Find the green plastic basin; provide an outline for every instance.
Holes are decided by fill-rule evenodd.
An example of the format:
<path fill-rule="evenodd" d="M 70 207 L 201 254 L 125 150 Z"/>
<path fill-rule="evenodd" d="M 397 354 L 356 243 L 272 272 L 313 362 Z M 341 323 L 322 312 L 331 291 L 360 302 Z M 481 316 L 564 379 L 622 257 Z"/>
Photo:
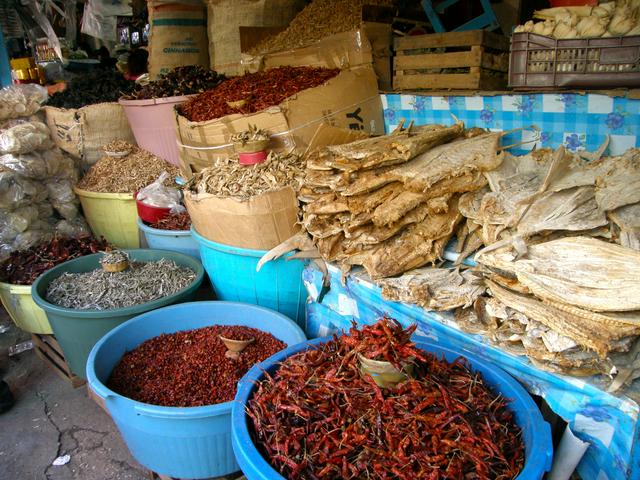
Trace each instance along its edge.
<path fill-rule="evenodd" d="M 177 252 L 149 249 L 125 250 L 133 261 L 144 262 L 156 261 L 163 258 L 174 261 L 178 265 L 190 268 L 196 272 L 196 277 L 190 285 L 177 293 L 142 304 L 129 307 L 106 310 L 80 310 L 61 307 L 46 301 L 46 294 L 49 284 L 63 273 L 84 273 L 100 268 L 99 259 L 103 257 L 101 253 L 80 257 L 58 265 L 39 276 L 32 286 L 32 295 L 34 302 L 45 311 L 55 336 L 61 347 L 72 372 L 78 376 L 86 379 L 86 362 L 93 345 L 108 332 L 134 316 L 168 305 L 191 301 L 203 280 L 204 270 L 200 262 L 192 257 Z"/>

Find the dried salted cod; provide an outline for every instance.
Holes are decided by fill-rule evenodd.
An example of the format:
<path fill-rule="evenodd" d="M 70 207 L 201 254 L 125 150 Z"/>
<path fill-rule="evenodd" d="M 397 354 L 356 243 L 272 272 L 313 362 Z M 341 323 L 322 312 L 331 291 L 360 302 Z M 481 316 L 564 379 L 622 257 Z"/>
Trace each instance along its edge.
<path fill-rule="evenodd" d="M 596 199 L 601 208 L 606 211 L 611 211 L 623 206 L 640 202 L 640 149 L 630 149 L 622 156 L 615 159 L 615 166 L 609 170 L 607 174 L 599 178 L 596 183 L 597 188 L 596 193 Z"/>
<path fill-rule="evenodd" d="M 420 268 L 406 272 L 399 277 L 382 279 L 375 282 L 382 288 L 382 296 L 386 299 L 399 302 L 414 303 L 428 310 L 443 311 L 450 310 L 460 306 L 469 307 L 485 291 L 484 282 L 468 270 L 461 273 L 458 268 Z"/>
<path fill-rule="evenodd" d="M 456 227 L 462 218 L 457 207 L 457 196 L 450 200 L 449 208 L 446 213 L 428 216 L 424 221 L 407 227 L 399 234 L 374 247 L 373 249 L 353 255 L 344 260 L 344 265 L 362 265 L 372 279 L 393 276 L 404 272 L 439 260 L 446 244 L 451 237 Z"/>
<path fill-rule="evenodd" d="M 333 214 L 350 211 L 349 207 L 345 199 L 334 194 L 334 195 L 325 197 L 324 199 L 313 202 L 304 207 L 304 212 L 308 214 Z"/>
<path fill-rule="evenodd" d="M 345 171 L 357 171 L 404 163 L 416 156 L 436 146 L 452 140 L 463 135 L 464 125 L 459 122 L 449 127 L 438 125 L 430 125 L 412 128 L 390 135 L 360 140 L 351 143 L 326 147 L 327 151 L 331 153 L 331 157 L 326 159 L 326 165 Z"/>
<path fill-rule="evenodd" d="M 597 312 L 607 312 L 640 310 L 640 252 L 596 239 L 584 237 L 568 237 L 529 246 L 526 258 L 515 260 L 515 254 L 503 250 L 484 253 L 480 252 L 475 258 L 481 264 L 516 275 L 519 281 L 538 297 L 542 299 L 566 304 Z"/>
<path fill-rule="evenodd" d="M 636 203 L 634 204 L 625 206 L 617 209 L 609 213 L 609 216 L 618 228 L 620 231 L 619 236 L 620 245 L 637 250 L 640 250 L 640 203 Z"/>
<path fill-rule="evenodd" d="M 448 179 L 491 170 L 500 165 L 503 155 L 498 153 L 499 141 L 502 134 L 492 132 L 470 138 L 458 139 L 452 142 L 434 147 L 404 164 L 394 168 L 383 174 L 369 173 L 361 176 L 342 191 L 343 195 L 347 196 L 360 194 L 375 190 L 391 182 L 398 181 L 403 182 L 407 189 L 418 193 L 422 192 L 426 193 L 440 182 Z M 440 192 L 437 196 L 444 194 Z"/>
<path fill-rule="evenodd" d="M 417 207 L 403 217 L 396 223 L 389 225 L 380 227 L 369 225 L 364 225 L 348 231 L 345 230 L 345 238 L 352 239 L 348 248 L 345 244 L 345 249 L 356 248 L 360 246 L 377 244 L 390 238 L 402 230 L 406 226 L 424 221 L 428 214 L 434 215 L 428 204 L 424 204 Z"/>
<path fill-rule="evenodd" d="M 602 226 L 608 223 L 605 213 L 600 209 L 595 199 L 595 187 L 587 186 L 574 188 L 557 192 L 547 192 L 536 199 L 517 226 L 517 232 L 522 235 L 528 235 L 546 231 L 560 230 L 573 231 L 588 230 Z"/>
<path fill-rule="evenodd" d="M 614 331 L 604 329 L 599 325 L 548 305 L 532 297 L 512 292 L 488 280 L 488 286 L 493 296 L 506 305 L 520 312 L 530 318 L 543 324 L 561 335 L 569 337 L 578 344 L 597 352 L 600 356 L 605 356 L 612 348 L 612 341 L 631 335 L 637 330 L 632 327 L 615 329 Z"/>

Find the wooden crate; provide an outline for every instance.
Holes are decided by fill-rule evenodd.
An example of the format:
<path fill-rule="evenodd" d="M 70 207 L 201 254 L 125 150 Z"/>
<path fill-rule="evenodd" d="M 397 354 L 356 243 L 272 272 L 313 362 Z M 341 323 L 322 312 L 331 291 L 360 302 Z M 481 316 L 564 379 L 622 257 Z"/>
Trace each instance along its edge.
<path fill-rule="evenodd" d="M 31 336 L 34 347 L 35 353 L 51 368 L 62 378 L 71 384 L 75 389 L 85 384 L 85 380 L 72 373 L 67 363 L 61 348 L 53 335 L 37 334 L 32 334 Z"/>
<path fill-rule="evenodd" d="M 506 85 L 509 57 L 509 41 L 507 37 L 483 30 L 452 32 L 395 38 L 394 44 L 395 48 L 393 90 L 418 90 L 422 89 L 435 90 L 473 89 L 492 90 L 504 89 Z"/>

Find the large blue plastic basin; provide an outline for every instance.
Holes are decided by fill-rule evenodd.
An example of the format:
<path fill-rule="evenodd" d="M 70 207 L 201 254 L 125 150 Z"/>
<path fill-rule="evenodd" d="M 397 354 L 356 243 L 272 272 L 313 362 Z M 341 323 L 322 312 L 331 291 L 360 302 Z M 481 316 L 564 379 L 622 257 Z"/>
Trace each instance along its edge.
<path fill-rule="evenodd" d="M 181 231 L 157 229 L 146 225 L 139 217 L 137 223 L 139 230 L 143 233 L 149 248 L 166 250 L 179 252 L 190 256 L 200 261 L 200 256 L 198 244 L 191 235 L 190 230 Z"/>
<path fill-rule="evenodd" d="M 258 273 L 256 267 L 260 259 L 267 251 L 240 248 L 213 242 L 200 235 L 192 225 L 191 232 L 200 247 L 201 260 L 218 299 L 228 301 L 234 301 L 263 306 L 279 312 L 294 320 L 301 328 L 305 328 L 305 306 L 307 295 L 302 279 L 302 273 L 306 262 L 296 259 L 287 261 L 285 257 L 266 263 Z"/>
<path fill-rule="evenodd" d="M 517 423 L 522 430 L 525 447 L 525 467 L 515 480 L 539 480 L 551 466 L 553 450 L 549 425 L 543 419 L 539 409 L 521 385 L 500 368 L 474 357 L 467 352 L 461 352 L 417 339 L 416 343 L 419 348 L 445 357 L 450 362 L 461 356 L 467 358 L 472 368 L 483 375 L 488 385 L 510 400 L 509 406 L 513 411 Z M 284 480 L 282 476 L 265 460 L 255 446 L 250 436 L 248 426 L 249 419 L 245 410 L 248 400 L 252 397 L 256 382 L 264 378 L 263 371 L 273 375 L 278 367 L 278 363 L 294 354 L 305 350 L 314 345 L 326 342 L 328 338 L 320 338 L 287 348 L 253 367 L 240 381 L 232 411 L 232 420 L 233 430 L 232 435 L 233 447 L 238 463 L 248 480 Z"/>
<path fill-rule="evenodd" d="M 164 333 L 171 333 L 214 325 L 241 325 L 257 328 L 270 333 L 287 344 L 292 345 L 306 341 L 305 333 L 290 319 L 276 312 L 260 307 L 237 303 L 208 301 L 188 303 L 163 308 L 135 317 L 109 332 L 94 346 L 88 358 L 86 372 L 90 388 L 105 401 L 106 406 L 134 458 L 145 467 L 159 474 L 182 479 L 193 479 L 215 477 L 230 474 L 240 469 L 235 459 L 231 443 L 231 402 L 199 407 L 167 407 L 141 403 L 120 395 L 106 387 L 106 383 L 113 369 L 125 352 L 131 350 L 143 342 Z"/>

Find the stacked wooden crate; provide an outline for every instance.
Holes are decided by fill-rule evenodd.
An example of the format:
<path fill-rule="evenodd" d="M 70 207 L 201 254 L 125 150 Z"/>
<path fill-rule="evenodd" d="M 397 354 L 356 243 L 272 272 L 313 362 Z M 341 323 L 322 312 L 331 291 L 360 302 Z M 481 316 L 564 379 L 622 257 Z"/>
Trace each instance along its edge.
<path fill-rule="evenodd" d="M 395 52 L 393 86 L 394 90 L 448 90 L 465 89 L 496 90 L 505 89 L 507 82 L 509 42 L 507 37 L 484 30 L 440 33 L 396 38 L 394 42 Z"/>

